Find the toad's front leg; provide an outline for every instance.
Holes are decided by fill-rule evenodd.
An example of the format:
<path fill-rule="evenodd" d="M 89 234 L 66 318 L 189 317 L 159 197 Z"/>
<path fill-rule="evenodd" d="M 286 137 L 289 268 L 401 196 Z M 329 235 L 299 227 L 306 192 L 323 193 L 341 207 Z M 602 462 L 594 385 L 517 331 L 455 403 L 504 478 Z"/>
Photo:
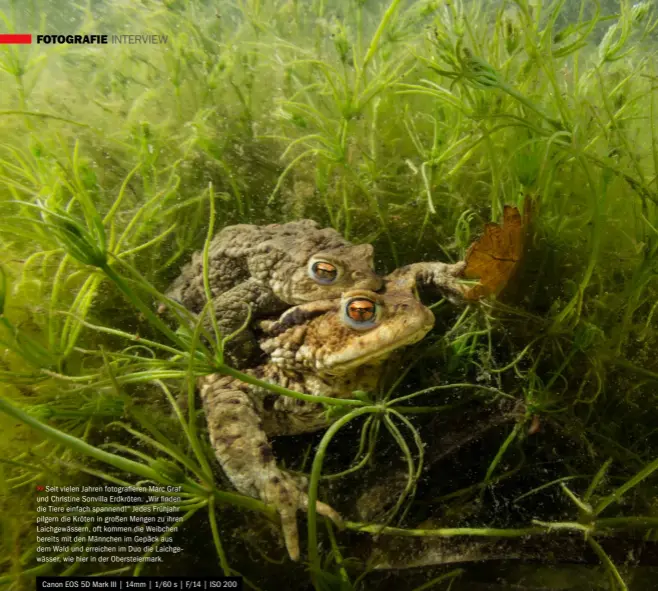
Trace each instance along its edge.
<path fill-rule="evenodd" d="M 455 304 L 463 303 L 466 286 L 459 280 L 467 264 L 463 261 L 455 264 L 448 264 L 440 262 L 425 262 L 415 263 L 398 268 L 386 277 L 387 290 L 396 289 L 413 289 L 418 287 L 438 290 L 441 294 Z"/>
<path fill-rule="evenodd" d="M 246 384 L 229 377 L 213 374 L 199 379 L 199 386 L 207 420 L 211 444 L 224 471 L 238 491 L 275 506 L 280 516 L 285 541 L 290 557 L 294 560 L 299 560 L 299 541 L 296 517 L 297 510 L 308 508 L 308 497 L 301 487 L 299 481 L 277 467 L 268 439 L 262 428 L 260 416 Z M 332 508 L 318 501 L 316 507 L 317 512 L 333 520 L 337 525 L 342 526 L 342 519 Z"/>

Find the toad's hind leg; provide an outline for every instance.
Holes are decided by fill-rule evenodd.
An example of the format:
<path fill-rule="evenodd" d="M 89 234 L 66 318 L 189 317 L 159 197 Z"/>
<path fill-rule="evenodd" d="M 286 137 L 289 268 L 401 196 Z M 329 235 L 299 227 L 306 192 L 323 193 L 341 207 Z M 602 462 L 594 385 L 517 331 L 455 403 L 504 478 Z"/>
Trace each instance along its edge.
<path fill-rule="evenodd" d="M 194 252 L 190 261 L 182 269 L 180 274 L 166 291 L 165 295 L 179 303 L 189 310 L 196 314 L 200 313 L 207 300 L 205 290 L 203 268 L 203 251 Z M 238 257 L 221 256 L 209 257 L 208 278 L 210 290 L 213 297 L 217 297 L 249 278 L 249 272 L 245 260 Z"/>
<path fill-rule="evenodd" d="M 299 559 L 299 541 L 296 517 L 297 510 L 308 508 L 308 498 L 297 480 L 277 467 L 268 439 L 262 428 L 258 405 L 250 395 L 246 385 L 232 378 L 215 374 L 199 379 L 199 386 L 207 420 L 211 444 L 224 471 L 239 492 L 255 497 L 275 506 L 281 518 L 283 535 L 290 556 L 294 561 Z M 316 508 L 317 512 L 332 519 L 338 525 L 343 525 L 340 516 L 330 507 L 317 501 Z"/>
<path fill-rule="evenodd" d="M 222 337 L 230 335 L 237 331 L 247 321 L 250 305 L 252 317 L 256 318 L 265 314 L 272 314 L 277 313 L 285 309 L 286 305 L 279 300 L 270 289 L 253 279 L 248 279 L 238 285 L 214 298 L 213 303 L 214 314 Z M 241 333 L 233 338 L 227 344 L 226 353 L 230 364 L 237 367 L 247 367 L 254 358 L 259 349 L 256 340 L 248 327 Z M 206 327 L 212 331 L 210 319 L 206 319 Z"/>

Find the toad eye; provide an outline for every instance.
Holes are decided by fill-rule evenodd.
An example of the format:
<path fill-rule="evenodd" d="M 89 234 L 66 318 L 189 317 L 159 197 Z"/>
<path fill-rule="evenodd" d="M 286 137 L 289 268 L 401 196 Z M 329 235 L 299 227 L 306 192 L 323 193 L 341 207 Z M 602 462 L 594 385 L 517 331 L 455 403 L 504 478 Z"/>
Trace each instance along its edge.
<path fill-rule="evenodd" d="M 310 266 L 310 274 L 313 279 L 319 283 L 324 284 L 331 284 L 335 282 L 339 275 L 338 268 L 333 264 L 326 261 L 315 261 Z"/>
<path fill-rule="evenodd" d="M 343 310 L 345 321 L 353 328 L 360 330 L 368 329 L 374 327 L 377 321 L 378 315 L 378 308 L 376 303 L 370 299 L 362 297 L 356 297 L 348 300 L 345 304 Z"/>
<path fill-rule="evenodd" d="M 357 322 L 366 322 L 371 320 L 374 318 L 376 311 L 376 307 L 373 301 L 364 299 L 357 299 L 349 302 L 346 309 L 347 314 L 349 318 Z"/>

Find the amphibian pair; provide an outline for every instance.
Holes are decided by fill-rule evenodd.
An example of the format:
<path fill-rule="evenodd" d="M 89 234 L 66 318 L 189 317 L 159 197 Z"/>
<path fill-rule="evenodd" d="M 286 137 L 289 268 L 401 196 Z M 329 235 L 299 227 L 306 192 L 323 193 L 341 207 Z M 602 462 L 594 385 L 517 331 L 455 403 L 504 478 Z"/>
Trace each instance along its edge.
<path fill-rule="evenodd" d="M 212 242 L 209 259 L 209 282 L 219 326 L 224 331 L 235 331 L 247 319 L 247 303 L 252 306 L 252 324 L 261 330 L 257 341 L 252 332 L 244 343 L 260 349 L 265 358 L 245 371 L 263 380 L 306 394 L 347 399 L 356 390 L 374 391 L 381 373 L 382 362 L 398 349 L 422 339 L 434 325 L 434 314 L 415 297 L 417 285 L 431 285 L 455 298 L 461 291 L 457 279 L 464 264 L 419 263 L 399 269 L 382 279 L 373 270 L 373 248 L 369 245 L 353 246 L 332 229 L 321 229 L 309 219 L 297 222 L 262 227 L 243 225 L 224 228 Z M 324 406 L 272 393 L 230 377 L 215 374 L 201 378 L 198 383 L 208 423 L 211 442 L 224 471 L 238 491 L 275 505 L 281 517 L 284 538 L 291 558 L 298 559 L 299 549 L 296 510 L 306 509 L 308 501 L 303 482 L 277 467 L 267 436 L 300 434 L 320 430 L 328 425 Z M 201 254 L 196 254 L 167 293 L 196 314 L 205 306 Z M 317 511 L 340 524 L 340 516 L 330 507 L 318 501 Z M 257 318 L 276 315 L 295 303 L 277 319 L 258 322 Z M 248 365 L 243 349 L 234 356 Z"/>
<path fill-rule="evenodd" d="M 374 273 L 372 245 L 352 245 L 333 229 L 320 229 L 313 220 L 302 220 L 294 222 L 261 226 L 242 224 L 224 228 L 212 240 L 209 250 L 208 276 L 214 314 L 222 336 L 230 335 L 239 329 L 248 317 L 250 306 L 252 320 L 279 314 L 291 306 L 316 300 L 336 298 L 349 289 L 381 289 L 382 279 Z M 198 315 L 207 303 L 203 275 L 203 254 L 197 251 L 165 294 Z M 257 346 L 252 332 L 247 330 L 231 341 L 227 351 L 229 362 L 235 366 L 247 366 L 253 361 Z"/>

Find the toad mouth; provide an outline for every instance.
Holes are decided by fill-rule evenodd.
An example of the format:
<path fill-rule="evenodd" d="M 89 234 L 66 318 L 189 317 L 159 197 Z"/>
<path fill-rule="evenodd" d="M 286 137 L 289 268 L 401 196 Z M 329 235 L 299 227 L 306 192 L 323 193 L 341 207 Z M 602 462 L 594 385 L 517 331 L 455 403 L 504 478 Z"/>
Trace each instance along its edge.
<path fill-rule="evenodd" d="M 393 351 L 415 343 L 421 340 L 431 328 L 433 324 L 428 327 L 424 325 L 414 332 L 403 338 L 396 339 L 389 345 L 373 352 L 354 356 L 349 358 L 343 362 L 339 362 L 334 366 L 328 367 L 323 371 L 327 375 L 340 375 L 357 367 L 374 364 L 390 355 Z"/>

